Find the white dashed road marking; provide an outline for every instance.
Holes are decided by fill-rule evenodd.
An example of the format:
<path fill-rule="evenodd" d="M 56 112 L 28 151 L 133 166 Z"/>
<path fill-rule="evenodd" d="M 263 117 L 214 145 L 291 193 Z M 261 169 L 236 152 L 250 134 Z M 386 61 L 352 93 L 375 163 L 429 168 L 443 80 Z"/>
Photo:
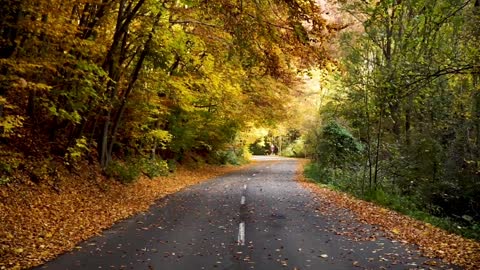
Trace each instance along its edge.
<path fill-rule="evenodd" d="M 243 222 L 242 221 L 239 225 L 238 241 L 238 245 L 245 245 L 245 223 Z"/>
<path fill-rule="evenodd" d="M 238 238 L 238 242 L 237 240 L 238 245 L 245 245 L 245 222 L 241 220 L 240 219 L 241 223 L 239 225 Z M 246 202 L 246 197 L 247 196 L 243 195 L 241 197 L 241 206 L 244 206 Z M 247 189 L 247 184 L 244 184 L 243 187 L 243 191 L 246 191 Z M 244 192 L 243 194 L 245 194 Z"/>

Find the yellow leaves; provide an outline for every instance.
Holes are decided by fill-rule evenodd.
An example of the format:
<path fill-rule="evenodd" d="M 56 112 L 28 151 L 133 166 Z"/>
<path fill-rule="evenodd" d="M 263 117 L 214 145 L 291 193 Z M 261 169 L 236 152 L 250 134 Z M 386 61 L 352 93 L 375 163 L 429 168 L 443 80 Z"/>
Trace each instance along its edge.
<path fill-rule="evenodd" d="M 0 132 L 0 137 L 9 137 L 15 134 L 15 129 L 22 127 L 25 119 L 23 116 L 15 115 L 7 115 L 1 118 L 0 119 L 0 125 L 2 132 L 1 134 Z"/>
<path fill-rule="evenodd" d="M 89 152 L 90 150 L 88 146 L 87 140 L 83 135 L 81 138 L 77 139 L 76 138 L 75 145 L 72 146 L 67 148 L 67 152 L 65 155 L 65 162 L 68 163 L 78 162 L 84 155 L 85 154 Z"/>
<path fill-rule="evenodd" d="M 36 91 L 48 91 L 52 89 L 52 86 L 42 83 L 31 83 L 29 84 L 32 89 Z"/>
<path fill-rule="evenodd" d="M 201 62 L 197 63 L 202 65 L 201 66 L 202 71 L 207 72 L 205 73 L 219 72 L 215 70 L 215 59 L 213 55 L 209 54 L 204 57 L 202 57 Z"/>
<path fill-rule="evenodd" d="M 391 230 L 393 233 L 398 235 L 399 233 L 400 235 L 400 231 L 396 228 L 395 228 Z"/>
<path fill-rule="evenodd" d="M 173 137 L 168 131 L 160 129 L 154 129 L 145 134 L 144 135 L 148 141 L 149 141 L 152 143 L 154 142 L 161 145 L 163 147 L 165 147 L 167 143 L 171 141 Z"/>

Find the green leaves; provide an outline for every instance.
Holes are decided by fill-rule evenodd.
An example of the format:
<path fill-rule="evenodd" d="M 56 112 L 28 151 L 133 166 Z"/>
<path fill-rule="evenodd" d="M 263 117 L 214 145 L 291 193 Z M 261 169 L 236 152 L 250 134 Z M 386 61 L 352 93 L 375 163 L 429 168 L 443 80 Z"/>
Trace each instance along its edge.
<path fill-rule="evenodd" d="M 67 152 L 65 155 L 65 163 L 68 165 L 73 165 L 83 159 L 86 153 L 88 153 L 90 150 L 86 137 L 82 136 L 81 138 L 75 140 L 75 144 L 67 148 Z"/>
<path fill-rule="evenodd" d="M 341 48 L 340 76 L 338 85 L 329 85 L 327 79 L 322 85 L 334 93 L 329 95 L 332 101 L 321 107 L 319 118 L 323 121 L 335 119 L 349 126 L 365 147 L 356 157 L 357 163 L 352 162 L 353 166 L 334 171 L 327 176 L 342 180 L 353 192 L 362 193 L 369 188 L 382 188 L 392 196 L 412 196 L 417 200 L 420 208 L 434 215 L 446 216 L 463 223 L 462 215 L 472 216 L 475 221 L 480 218 L 474 209 L 480 204 L 477 198 L 480 193 L 477 164 L 480 159 L 480 111 L 478 90 L 479 76 L 474 70 L 480 56 L 478 52 L 478 32 L 471 27 L 479 23 L 472 15 L 477 8 L 469 1 L 386 1 L 366 3 L 361 1 L 355 1 L 343 7 L 362 21 L 364 29 L 348 33 L 340 39 Z M 352 140 L 339 128 L 331 125 L 328 130 L 312 130 L 312 134 L 322 138 L 344 138 L 344 140 L 325 139 L 319 140 L 324 147 L 317 151 L 326 158 L 319 161 L 330 164 L 332 160 L 340 164 L 343 157 L 356 151 L 356 146 L 346 147 Z M 324 153 L 339 153 L 337 147 L 346 151 L 332 157 Z"/>
<path fill-rule="evenodd" d="M 316 159 L 318 160 L 326 166 L 342 166 L 343 163 L 351 161 L 360 154 L 361 154 L 365 147 L 355 138 L 352 135 L 346 128 L 334 121 L 330 121 L 322 128 L 321 135 L 317 144 L 317 154 Z"/>

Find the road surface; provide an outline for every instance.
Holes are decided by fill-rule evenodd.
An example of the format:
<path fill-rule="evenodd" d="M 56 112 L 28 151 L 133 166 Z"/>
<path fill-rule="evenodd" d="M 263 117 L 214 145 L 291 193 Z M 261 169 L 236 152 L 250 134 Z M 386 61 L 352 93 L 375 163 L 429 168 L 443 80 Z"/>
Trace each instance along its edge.
<path fill-rule="evenodd" d="M 298 160 L 273 157 L 258 157 L 258 162 L 247 169 L 226 175 L 189 188 L 160 200 L 146 212 L 120 222 L 102 234 L 83 243 L 74 251 L 63 255 L 36 269 L 157 269 L 161 270 L 176 269 L 331 269 L 429 269 L 433 266 L 423 265 L 428 260 L 420 256 L 417 248 L 384 238 L 382 232 L 373 226 L 362 224 L 352 219 L 344 218 L 353 215 L 346 210 L 341 216 L 327 216 L 320 211 L 315 195 L 294 181 Z M 439 262 L 433 269 L 455 268 Z M 353 227 L 356 229 L 347 233 L 339 233 Z"/>

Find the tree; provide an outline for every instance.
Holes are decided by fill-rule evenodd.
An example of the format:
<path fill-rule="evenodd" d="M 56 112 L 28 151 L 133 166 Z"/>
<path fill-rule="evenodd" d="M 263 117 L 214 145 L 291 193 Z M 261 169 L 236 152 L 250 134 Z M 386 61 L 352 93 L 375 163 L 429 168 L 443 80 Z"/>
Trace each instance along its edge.
<path fill-rule="evenodd" d="M 182 159 L 186 155 L 197 155 L 206 158 L 237 144 L 239 133 L 255 125 L 273 125 L 285 116 L 298 69 L 323 64 L 327 56 L 322 43 L 333 29 L 320 17 L 315 1 L 224 1 L 118 0 L 81 1 L 2 1 L 6 8 L 0 27 L 0 124 L 3 140 L 0 147 L 8 153 L 24 153 L 33 158 L 28 168 L 36 167 L 33 159 L 48 160 L 40 156 L 68 159 L 73 148 L 83 152 L 74 155 L 86 157 L 93 163 L 97 158 L 102 168 L 106 169 L 111 161 L 129 156 L 145 156 Z"/>
<path fill-rule="evenodd" d="M 328 106 L 323 109 L 321 117 L 328 119 L 332 117 L 346 121 L 352 129 L 358 131 L 358 138 L 366 144 L 364 169 L 370 188 L 382 188 L 394 193 L 413 197 L 425 208 L 435 214 L 445 214 L 451 216 L 474 216 L 478 220 L 479 216 L 475 209 L 479 202 L 476 198 L 479 192 L 478 177 L 479 146 L 477 120 L 478 64 L 477 27 L 471 27 L 478 17 L 478 1 L 363 1 L 343 2 L 343 7 L 361 27 L 343 34 L 341 40 L 342 59 L 339 71 L 342 75 L 342 85 L 335 89 L 339 98 L 335 113 Z"/>

